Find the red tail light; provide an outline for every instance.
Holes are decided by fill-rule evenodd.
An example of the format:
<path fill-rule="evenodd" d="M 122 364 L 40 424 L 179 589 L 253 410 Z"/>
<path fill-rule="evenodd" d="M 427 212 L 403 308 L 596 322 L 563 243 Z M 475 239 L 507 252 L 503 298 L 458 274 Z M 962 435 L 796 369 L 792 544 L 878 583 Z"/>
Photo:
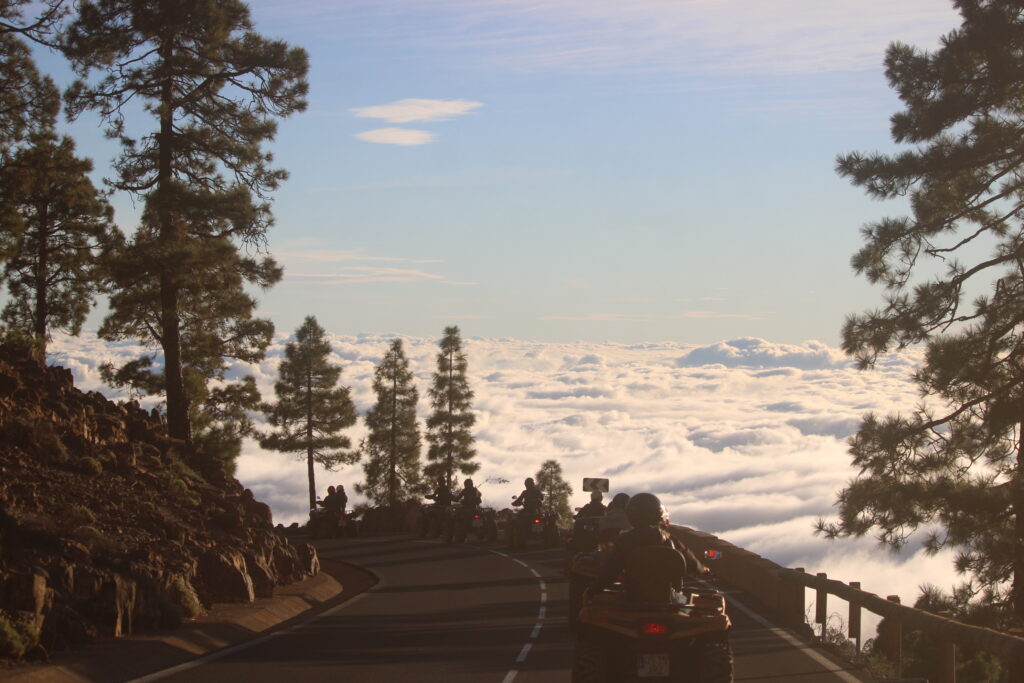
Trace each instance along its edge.
<path fill-rule="evenodd" d="M 648 622 L 643 624 L 642 629 L 642 633 L 649 635 L 663 635 L 667 634 L 668 630 L 667 624 L 662 622 Z"/>
<path fill-rule="evenodd" d="M 478 514 L 474 514 L 474 519 L 479 519 L 482 517 Z"/>
<path fill-rule="evenodd" d="M 539 524 L 541 523 L 541 521 L 540 519 L 536 519 L 535 518 L 534 523 Z"/>

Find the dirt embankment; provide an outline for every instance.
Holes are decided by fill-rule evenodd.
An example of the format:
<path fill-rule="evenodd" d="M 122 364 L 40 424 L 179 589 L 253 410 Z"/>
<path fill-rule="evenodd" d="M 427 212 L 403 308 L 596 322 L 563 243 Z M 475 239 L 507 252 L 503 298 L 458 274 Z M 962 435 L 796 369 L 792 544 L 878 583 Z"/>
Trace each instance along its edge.
<path fill-rule="evenodd" d="M 293 544 L 272 530 L 271 510 L 226 473 L 220 462 L 168 437 L 159 415 L 148 413 L 135 404 L 115 404 L 96 392 L 83 393 L 75 388 L 70 370 L 46 366 L 38 354 L 26 349 L 0 344 L 0 659 L 45 658 L 47 651 L 102 636 L 119 636 L 145 629 L 175 626 L 214 602 L 247 601 L 271 595 L 275 586 L 294 582 L 319 571 L 315 549 L 305 544 Z"/>

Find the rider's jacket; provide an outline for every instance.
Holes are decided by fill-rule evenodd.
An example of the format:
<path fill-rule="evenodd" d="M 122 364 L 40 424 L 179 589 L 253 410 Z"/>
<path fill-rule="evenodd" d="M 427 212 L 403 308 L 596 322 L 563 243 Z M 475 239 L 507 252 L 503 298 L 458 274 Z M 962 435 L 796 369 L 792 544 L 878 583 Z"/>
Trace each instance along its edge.
<path fill-rule="evenodd" d="M 440 486 L 431 494 L 429 494 L 425 497 L 432 499 L 437 506 L 444 507 L 450 506 L 452 499 L 452 492 L 445 486 Z"/>
<path fill-rule="evenodd" d="M 606 507 L 603 503 L 595 501 L 591 501 L 579 509 L 576 516 L 577 519 L 587 517 L 603 517 L 606 511 Z"/>
<path fill-rule="evenodd" d="M 327 510 L 333 512 L 343 512 L 345 507 L 346 500 L 343 493 L 340 497 L 337 492 L 330 492 L 320 504 Z"/>
<path fill-rule="evenodd" d="M 702 570 L 702 566 L 693 553 L 662 529 L 654 526 L 642 526 L 619 534 L 612 549 L 607 555 L 603 562 L 597 577 L 593 584 L 594 588 L 602 588 L 613 584 L 625 567 L 627 559 L 632 551 L 642 546 L 661 545 L 675 549 L 682 555 L 685 561 L 685 573 L 690 574 L 697 573 Z"/>
<path fill-rule="evenodd" d="M 482 497 L 478 489 L 474 487 L 470 488 L 467 487 L 462 490 L 459 495 L 459 500 L 464 506 L 471 507 L 479 507 L 482 501 Z"/>
<path fill-rule="evenodd" d="M 513 505 L 522 505 L 525 511 L 535 514 L 539 510 L 543 496 L 539 488 L 535 487 L 525 489 L 515 501 L 513 501 Z"/>

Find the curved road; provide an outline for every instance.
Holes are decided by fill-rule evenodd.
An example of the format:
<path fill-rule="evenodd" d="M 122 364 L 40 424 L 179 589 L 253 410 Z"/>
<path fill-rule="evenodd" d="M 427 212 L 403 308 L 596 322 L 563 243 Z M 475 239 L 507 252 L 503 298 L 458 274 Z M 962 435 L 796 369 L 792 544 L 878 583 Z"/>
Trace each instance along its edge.
<path fill-rule="evenodd" d="M 403 537 L 375 537 L 317 542 L 321 556 L 364 567 L 378 576 L 379 582 L 371 589 L 301 625 L 140 680 L 261 682 L 265 681 L 422 682 L 564 683 L 570 679 L 573 639 L 566 625 L 566 583 L 561 570 L 561 550 L 531 550 L 507 555 L 501 547 L 481 544 L 449 545 Z M 729 596 L 737 681 L 831 683 L 862 680 L 747 610 L 737 596 Z"/>

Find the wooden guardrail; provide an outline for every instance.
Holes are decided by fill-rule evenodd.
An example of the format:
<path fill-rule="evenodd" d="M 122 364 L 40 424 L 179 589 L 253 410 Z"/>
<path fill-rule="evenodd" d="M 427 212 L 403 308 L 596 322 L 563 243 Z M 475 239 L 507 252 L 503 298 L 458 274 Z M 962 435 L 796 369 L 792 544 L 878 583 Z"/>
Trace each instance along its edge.
<path fill-rule="evenodd" d="M 816 622 L 824 624 L 827 619 L 827 596 L 833 595 L 847 602 L 849 607 L 849 635 L 860 645 L 860 610 L 865 609 L 885 618 L 896 627 L 889 629 L 888 640 L 880 645 L 900 672 L 902 629 L 907 628 L 925 631 L 944 644 L 940 658 L 941 670 L 935 683 L 953 683 L 955 679 L 955 645 L 972 645 L 1002 659 L 1009 670 L 1008 681 L 1024 681 L 1024 638 L 990 629 L 964 624 L 943 616 L 901 605 L 898 596 L 881 597 L 876 594 L 860 590 L 858 582 L 845 583 L 828 578 L 826 574 L 811 575 L 802 570 L 782 567 L 771 561 L 710 534 L 674 524 L 671 531 L 699 555 L 708 550 L 718 550 L 723 554 L 715 565 L 715 573 L 728 583 L 751 595 L 778 624 L 806 633 L 808 629 L 805 618 L 805 588 L 816 590 Z"/>

